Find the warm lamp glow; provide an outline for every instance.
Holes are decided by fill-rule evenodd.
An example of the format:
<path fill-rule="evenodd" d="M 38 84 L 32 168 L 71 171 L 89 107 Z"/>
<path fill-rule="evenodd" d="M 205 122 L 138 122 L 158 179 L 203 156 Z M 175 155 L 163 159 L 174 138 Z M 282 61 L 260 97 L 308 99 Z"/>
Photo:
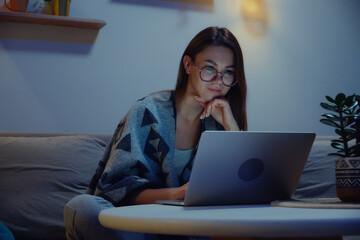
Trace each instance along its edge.
<path fill-rule="evenodd" d="M 243 0 L 242 3 L 241 10 L 241 14 L 244 20 L 245 25 L 249 31 L 251 33 L 255 35 L 261 35 L 265 34 L 267 30 L 268 20 L 268 15 L 266 7 L 264 0 Z"/>
<path fill-rule="evenodd" d="M 244 6 L 243 8 L 244 12 L 245 12 L 250 15 L 258 15 L 261 10 L 261 9 L 257 1 L 252 0 L 248 1 L 250 0 L 245 0 L 244 2 Z"/>

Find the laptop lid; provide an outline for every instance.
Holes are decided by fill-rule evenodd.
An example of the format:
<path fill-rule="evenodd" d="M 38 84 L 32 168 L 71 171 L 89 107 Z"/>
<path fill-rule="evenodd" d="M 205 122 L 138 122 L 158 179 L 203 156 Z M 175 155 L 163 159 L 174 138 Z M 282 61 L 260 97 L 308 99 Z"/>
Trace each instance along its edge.
<path fill-rule="evenodd" d="M 264 204 L 276 200 L 290 199 L 295 191 L 315 137 L 315 133 L 267 132 L 233 131 L 206 131 L 202 133 L 189 182 L 188 189 L 184 201 L 184 206 L 219 205 L 258 204 Z"/>

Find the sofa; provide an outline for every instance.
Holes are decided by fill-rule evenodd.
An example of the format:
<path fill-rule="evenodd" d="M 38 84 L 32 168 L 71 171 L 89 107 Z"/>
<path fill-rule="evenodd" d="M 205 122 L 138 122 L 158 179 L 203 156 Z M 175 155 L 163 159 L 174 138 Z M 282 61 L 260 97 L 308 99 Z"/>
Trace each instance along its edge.
<path fill-rule="evenodd" d="M 84 193 L 102 155 L 111 135 L 82 134 L 70 134 L 0 132 L 0 221 L 8 227 L 16 239 L 65 239 L 65 232 L 63 220 L 63 207 L 74 196 Z M 331 136 L 317 136 L 304 169 L 294 196 L 296 198 L 336 197 L 334 161 L 334 157 L 328 155 L 332 150 L 330 144 Z"/>

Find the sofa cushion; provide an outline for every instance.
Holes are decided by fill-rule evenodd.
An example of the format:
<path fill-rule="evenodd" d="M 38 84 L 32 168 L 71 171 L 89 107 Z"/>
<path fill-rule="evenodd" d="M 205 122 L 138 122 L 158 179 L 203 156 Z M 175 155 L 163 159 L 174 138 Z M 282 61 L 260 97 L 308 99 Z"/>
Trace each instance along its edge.
<path fill-rule="evenodd" d="M 0 221 L 4 222 L 14 234 L 15 239 L 65 239 L 65 233 L 63 219 L 63 209 L 65 204 L 76 195 L 84 193 L 102 155 L 106 144 L 101 140 L 95 137 L 79 135 L 72 136 L 42 137 L 0 137 Z"/>
<path fill-rule="evenodd" d="M 298 186 L 294 195 L 294 198 L 332 198 L 336 197 L 335 170 L 335 162 L 336 156 L 328 155 L 330 153 L 334 152 L 334 150 L 331 146 L 331 140 L 336 137 L 330 136 L 318 136 L 315 140 L 306 163 L 301 176 Z"/>

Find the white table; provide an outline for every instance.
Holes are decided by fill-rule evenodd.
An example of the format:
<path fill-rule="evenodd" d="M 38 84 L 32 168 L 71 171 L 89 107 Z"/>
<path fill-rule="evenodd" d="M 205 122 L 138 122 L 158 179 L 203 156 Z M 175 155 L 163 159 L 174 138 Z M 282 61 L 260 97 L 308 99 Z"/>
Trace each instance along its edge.
<path fill-rule="evenodd" d="M 184 207 L 152 204 L 150 205 L 137 205 L 107 209 L 100 212 L 99 218 L 100 222 L 103 226 L 115 229 L 129 231 L 149 233 L 203 236 L 240 236 L 263 237 L 313 237 L 330 236 L 353 235 L 360 235 L 360 209 L 316 209 L 275 207 L 268 205 L 219 206 L 205 207 Z"/>

